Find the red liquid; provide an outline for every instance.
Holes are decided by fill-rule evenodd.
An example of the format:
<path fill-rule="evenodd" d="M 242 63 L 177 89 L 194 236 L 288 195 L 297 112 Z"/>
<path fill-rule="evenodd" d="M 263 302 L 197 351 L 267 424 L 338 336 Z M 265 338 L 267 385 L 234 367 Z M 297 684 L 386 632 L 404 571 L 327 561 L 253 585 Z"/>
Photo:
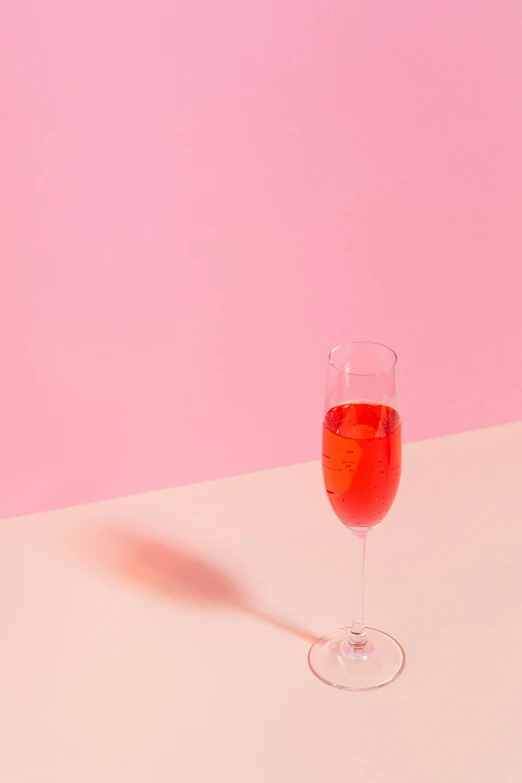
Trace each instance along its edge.
<path fill-rule="evenodd" d="M 348 527 L 370 528 L 378 524 L 390 509 L 397 492 L 401 471 L 401 426 L 399 414 L 394 408 L 381 404 L 362 402 L 351 402 L 333 407 L 326 415 L 323 427 L 323 478 L 329 500 L 338 518 Z"/>

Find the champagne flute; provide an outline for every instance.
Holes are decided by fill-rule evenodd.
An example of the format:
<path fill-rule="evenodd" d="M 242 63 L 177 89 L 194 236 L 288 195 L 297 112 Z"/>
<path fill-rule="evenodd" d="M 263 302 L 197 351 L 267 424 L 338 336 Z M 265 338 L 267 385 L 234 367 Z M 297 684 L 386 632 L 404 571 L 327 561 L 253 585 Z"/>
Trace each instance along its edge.
<path fill-rule="evenodd" d="M 353 532 L 355 552 L 354 583 L 354 610 L 352 627 L 335 630 L 314 643 L 309 652 L 309 664 L 315 675 L 328 684 L 345 690 L 368 690 L 380 687 L 394 680 L 404 668 L 404 653 L 398 642 L 384 632 L 365 627 L 363 605 L 364 554 L 367 533 L 382 521 L 392 505 L 399 485 L 401 470 L 401 421 L 399 411 L 397 377 L 397 356 L 392 349 L 376 343 L 353 342 L 337 346 L 329 355 L 322 453 L 323 478 L 328 499 L 338 519 Z"/>

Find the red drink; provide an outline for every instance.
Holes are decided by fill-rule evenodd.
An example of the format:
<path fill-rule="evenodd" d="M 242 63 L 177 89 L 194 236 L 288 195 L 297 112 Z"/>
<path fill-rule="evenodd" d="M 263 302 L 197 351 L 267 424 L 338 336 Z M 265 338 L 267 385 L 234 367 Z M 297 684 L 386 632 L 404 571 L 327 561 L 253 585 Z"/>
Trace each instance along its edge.
<path fill-rule="evenodd" d="M 398 489 L 401 470 L 401 426 L 399 414 L 394 408 L 383 404 L 364 402 L 352 402 L 338 405 L 330 409 L 326 415 L 323 427 L 323 478 L 329 500 L 338 518 L 348 527 L 370 528 L 382 521 L 392 504 Z"/>

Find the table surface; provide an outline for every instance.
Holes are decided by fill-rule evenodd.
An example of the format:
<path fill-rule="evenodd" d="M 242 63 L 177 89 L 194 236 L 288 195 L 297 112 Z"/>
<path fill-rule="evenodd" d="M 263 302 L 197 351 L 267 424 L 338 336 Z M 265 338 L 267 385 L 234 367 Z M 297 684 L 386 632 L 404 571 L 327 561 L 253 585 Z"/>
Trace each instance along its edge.
<path fill-rule="evenodd" d="M 149 783 L 205 781 L 280 783 L 355 779 L 368 783 L 474 781 L 521 781 L 522 765 L 519 719 L 522 693 L 522 570 L 521 565 L 522 423 L 406 445 L 402 486 L 396 504 L 384 523 L 370 534 L 367 550 L 366 612 L 368 623 L 399 638 L 406 651 L 406 668 L 398 680 L 380 690 L 362 693 L 339 692 L 316 679 L 306 665 L 311 639 L 350 622 L 350 535 L 329 510 L 316 462 L 0 522 L 0 570 L 3 626 L 0 674 L 1 780 L 11 783 Z"/>

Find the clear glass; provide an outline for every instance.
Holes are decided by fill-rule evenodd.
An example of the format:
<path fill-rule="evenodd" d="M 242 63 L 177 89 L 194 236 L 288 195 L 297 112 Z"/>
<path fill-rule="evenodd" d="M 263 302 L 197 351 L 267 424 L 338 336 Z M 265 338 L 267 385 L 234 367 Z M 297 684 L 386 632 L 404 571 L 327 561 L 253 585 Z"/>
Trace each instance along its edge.
<path fill-rule="evenodd" d="M 354 543 L 353 594 L 353 618 L 351 627 L 339 629 L 316 641 L 309 651 L 309 665 L 318 678 L 334 687 L 349 690 L 368 690 L 380 687 L 394 680 L 404 668 L 404 652 L 398 642 L 384 632 L 365 627 L 364 618 L 364 559 L 367 534 L 383 520 L 392 505 L 399 485 L 401 470 L 402 433 L 397 378 L 397 356 L 391 348 L 375 343 L 354 342 L 339 346 L 330 353 L 329 359 L 323 428 L 323 477 L 328 499 L 339 520 L 352 531 Z"/>

